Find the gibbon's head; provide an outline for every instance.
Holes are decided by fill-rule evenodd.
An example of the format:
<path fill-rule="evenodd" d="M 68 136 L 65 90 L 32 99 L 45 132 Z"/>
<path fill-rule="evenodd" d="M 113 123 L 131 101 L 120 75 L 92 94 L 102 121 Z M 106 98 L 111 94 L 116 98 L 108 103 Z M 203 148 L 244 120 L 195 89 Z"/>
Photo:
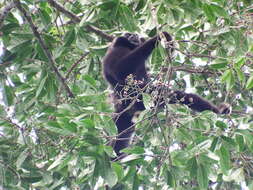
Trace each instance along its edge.
<path fill-rule="evenodd" d="M 138 36 L 140 35 L 133 33 L 129 33 L 127 32 L 123 34 L 124 37 L 128 39 L 129 42 L 137 47 L 146 41 L 145 40 L 145 39 L 141 37 Z"/>

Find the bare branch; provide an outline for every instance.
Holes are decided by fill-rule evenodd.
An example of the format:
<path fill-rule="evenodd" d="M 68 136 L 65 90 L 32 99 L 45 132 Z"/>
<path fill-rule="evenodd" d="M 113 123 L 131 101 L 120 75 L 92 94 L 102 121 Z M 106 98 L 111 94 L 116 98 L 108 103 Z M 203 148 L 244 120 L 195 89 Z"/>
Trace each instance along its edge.
<path fill-rule="evenodd" d="M 189 58 L 195 57 L 204 58 L 215 59 L 219 57 L 208 55 L 193 53 L 191 53 L 185 52 L 181 50 L 178 48 L 174 47 L 174 50 L 176 50 L 183 54 L 184 55 Z"/>
<path fill-rule="evenodd" d="M 25 10 L 21 5 L 20 1 L 18 0 L 14 0 L 14 2 L 16 6 L 24 16 L 25 18 L 28 22 L 34 34 L 41 46 L 49 61 L 49 65 L 51 66 L 53 70 L 56 74 L 62 84 L 68 95 L 68 96 L 73 98 L 74 96 L 70 89 L 65 82 L 65 80 L 63 76 L 61 75 L 56 66 L 56 64 L 52 56 L 50 51 L 49 51 L 40 34 L 37 29 L 37 28 L 34 24 L 31 17 Z"/>
<path fill-rule="evenodd" d="M 55 1 L 53 0 L 47 0 L 50 5 L 56 9 L 61 12 L 66 16 L 70 18 L 74 23 L 78 23 L 82 20 L 80 18 L 71 12 L 67 10 L 61 5 Z M 107 41 L 111 41 L 115 38 L 114 37 L 109 35 L 105 33 L 99 29 L 93 26 L 89 25 L 85 25 L 84 27 L 90 32 L 93 32 L 105 39 L 109 40 Z"/>
<path fill-rule="evenodd" d="M 15 7 L 15 4 L 13 2 L 9 2 L 8 4 L 1 9 L 0 14 L 0 29 L 2 26 L 5 18 L 11 10 L 11 9 Z"/>
<path fill-rule="evenodd" d="M 203 74 L 210 75 L 214 75 L 218 73 L 213 71 L 210 69 L 201 67 L 197 67 L 181 66 L 174 66 L 170 68 L 173 70 L 171 71 L 183 71 L 189 73 Z M 167 67 L 163 67 L 161 71 L 164 73 L 168 71 L 170 69 Z"/>
<path fill-rule="evenodd" d="M 2 62 L 4 63 L 0 64 L 0 68 L 4 68 L 9 66 L 13 63 L 11 62 Z"/>
<path fill-rule="evenodd" d="M 89 52 L 85 52 L 77 62 L 73 64 L 69 70 L 68 71 L 66 75 L 65 79 L 66 81 L 69 77 L 71 73 L 78 64 L 89 54 Z"/>
<path fill-rule="evenodd" d="M 81 21 L 80 18 L 71 12 L 67 10 L 61 5 L 53 0 L 48 0 L 48 3 L 53 7 L 64 14 L 64 15 L 68 17 L 76 23 L 79 23 Z"/>
<path fill-rule="evenodd" d="M 175 66 L 171 69 L 173 69 L 173 71 L 182 71 L 190 73 L 194 73 L 203 74 L 213 75 L 216 74 L 216 73 L 210 70 L 203 68 L 192 67 L 194 68 L 190 67 L 182 66 Z"/>

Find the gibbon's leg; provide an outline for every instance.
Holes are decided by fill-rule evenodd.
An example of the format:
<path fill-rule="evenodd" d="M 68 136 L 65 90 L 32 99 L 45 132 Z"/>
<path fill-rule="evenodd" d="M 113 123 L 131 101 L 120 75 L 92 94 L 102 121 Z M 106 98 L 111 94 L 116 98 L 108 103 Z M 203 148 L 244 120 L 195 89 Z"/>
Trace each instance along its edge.
<path fill-rule="evenodd" d="M 134 131 L 134 124 L 132 121 L 132 116 L 126 112 L 124 112 L 119 116 L 114 118 L 114 120 L 116 124 L 118 130 L 118 134 L 119 134 L 116 139 L 113 143 L 113 146 L 114 150 L 118 156 L 121 155 L 120 150 L 121 150 L 129 146 L 129 141 L 130 143 L 131 136 Z"/>
<path fill-rule="evenodd" d="M 169 103 L 172 104 L 178 103 L 186 105 L 193 110 L 200 112 L 207 110 L 213 111 L 214 113 L 221 114 L 228 114 L 230 113 L 230 109 L 229 105 L 225 104 L 222 104 L 219 106 L 218 107 L 214 105 L 208 101 L 199 96 L 195 94 L 190 93 L 186 93 L 182 91 L 174 91 L 170 96 L 170 98 Z"/>

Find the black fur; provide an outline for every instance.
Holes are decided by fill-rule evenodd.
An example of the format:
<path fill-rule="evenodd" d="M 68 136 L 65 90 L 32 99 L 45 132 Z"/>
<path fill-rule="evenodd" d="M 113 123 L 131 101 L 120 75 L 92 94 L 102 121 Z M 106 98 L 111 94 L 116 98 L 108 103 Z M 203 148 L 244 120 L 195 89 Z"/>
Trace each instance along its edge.
<path fill-rule="evenodd" d="M 113 97 L 116 116 L 114 118 L 119 134 L 116 141 L 112 145 L 117 155 L 120 155 L 120 150 L 127 147 L 132 134 L 134 131 L 134 124 L 132 121 L 135 113 L 141 111 L 146 110 L 142 101 L 142 96 L 137 93 L 127 91 L 128 98 L 124 98 L 125 94 L 124 95 L 126 85 L 127 85 L 126 79 L 131 73 L 135 80 L 142 81 L 144 82 L 137 85 L 142 88 L 146 85 L 149 79 L 145 65 L 146 60 L 152 52 L 160 38 L 158 35 L 146 41 L 134 34 L 127 33 L 123 36 L 116 38 L 108 49 L 103 61 L 103 73 L 105 78 L 110 84 L 114 92 Z M 175 91 L 169 95 L 170 99 L 169 104 L 181 103 L 186 105 L 192 109 L 198 111 L 210 110 L 216 113 L 221 114 L 229 112 L 228 107 L 224 106 L 219 108 L 195 94 L 187 93 L 180 91 Z M 166 32 L 162 32 L 168 41 L 172 40 L 171 36 Z"/>

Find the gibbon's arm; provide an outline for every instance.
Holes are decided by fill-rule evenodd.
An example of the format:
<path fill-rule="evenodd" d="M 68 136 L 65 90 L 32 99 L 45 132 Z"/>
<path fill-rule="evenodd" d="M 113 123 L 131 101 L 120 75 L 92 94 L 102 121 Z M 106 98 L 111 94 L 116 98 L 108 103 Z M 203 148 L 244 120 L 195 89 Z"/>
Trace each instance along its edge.
<path fill-rule="evenodd" d="M 137 61 L 141 63 L 138 64 L 140 64 L 148 58 L 152 52 L 156 45 L 157 41 L 159 41 L 161 40 L 159 35 L 156 35 L 156 36 L 144 42 L 144 43 L 137 47 L 133 50 L 127 55 L 123 57 L 123 58 L 119 60 L 119 62 L 118 66 L 120 67 L 122 66 L 123 68 L 126 64 L 124 63 L 133 64 L 137 63 Z M 163 34 L 168 42 L 172 40 L 172 38 L 167 32 L 163 32 Z"/>
<path fill-rule="evenodd" d="M 125 78 L 130 74 L 135 72 L 138 67 L 142 64 L 144 65 L 146 60 L 150 55 L 155 47 L 158 40 L 160 40 L 160 39 L 159 35 L 156 36 L 146 41 L 142 44 L 131 51 L 117 62 L 117 64 L 115 64 L 115 71 L 118 71 L 118 73 L 121 77 Z M 172 39 L 170 35 L 167 32 L 163 32 L 163 35 L 166 37 L 167 41 L 171 41 Z M 120 46 L 121 44 L 119 43 L 120 41 L 119 40 L 116 44 Z M 124 46 L 124 44 L 121 45 Z"/>
<path fill-rule="evenodd" d="M 153 37 L 139 46 L 135 48 L 135 49 L 131 51 L 126 55 L 124 57 L 117 61 L 117 64 L 115 64 L 115 72 L 116 70 L 119 75 L 124 75 L 123 78 L 126 78 L 129 74 L 134 73 L 139 66 L 143 64 L 145 64 L 145 62 L 148 57 L 152 52 L 152 51 L 155 47 L 155 45 L 157 41 L 157 37 Z"/>
<path fill-rule="evenodd" d="M 231 110 L 230 111 L 230 106 L 227 104 L 222 104 L 219 106 L 218 107 L 214 105 L 208 101 L 199 96 L 195 94 L 190 93 L 186 93 L 182 91 L 175 91 L 170 95 L 169 99 L 170 97 L 169 103 L 172 104 L 178 103 L 186 105 L 193 110 L 200 112 L 207 110 L 213 111 L 214 113 L 221 114 L 229 114 Z"/>

